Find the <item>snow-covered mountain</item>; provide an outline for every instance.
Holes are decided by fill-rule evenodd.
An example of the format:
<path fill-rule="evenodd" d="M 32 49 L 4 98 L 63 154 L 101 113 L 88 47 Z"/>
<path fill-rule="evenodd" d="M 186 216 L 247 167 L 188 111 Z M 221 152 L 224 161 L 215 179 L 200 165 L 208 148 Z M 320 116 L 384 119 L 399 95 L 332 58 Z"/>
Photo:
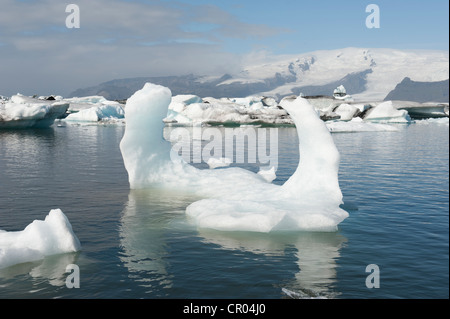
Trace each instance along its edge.
<path fill-rule="evenodd" d="M 337 86 L 344 85 L 347 90 L 356 100 L 383 100 L 406 76 L 413 81 L 424 82 L 442 81 L 449 78 L 449 51 L 411 50 L 348 48 L 342 49 L 317 51 L 297 55 L 281 56 L 268 56 L 253 59 L 251 63 L 247 63 L 239 73 L 214 76 L 191 75 L 185 76 L 156 77 L 124 79 L 109 81 L 94 87 L 76 90 L 69 96 L 79 96 L 102 95 L 109 99 L 126 99 L 146 82 L 151 82 L 169 87 L 174 95 L 181 94 L 195 94 L 202 97 L 243 97 L 251 95 L 263 95 L 278 98 L 293 94 L 316 95 L 330 95 Z"/>
<path fill-rule="evenodd" d="M 221 84 L 242 83 L 256 83 L 264 79 L 276 77 L 293 80 L 262 93 L 264 95 L 278 95 L 283 96 L 294 93 L 315 94 L 320 94 L 321 87 L 328 86 L 335 88 L 337 83 L 343 82 L 347 90 L 355 99 L 374 100 L 382 100 L 400 82 L 407 76 L 413 81 L 426 82 L 442 81 L 449 78 L 449 54 L 445 51 L 428 51 L 416 50 L 412 51 L 387 49 L 344 48 L 346 49 L 319 51 L 293 56 L 279 57 L 275 60 L 248 66 L 241 72 Z M 330 94 L 333 92 L 329 90 L 321 94 Z"/>

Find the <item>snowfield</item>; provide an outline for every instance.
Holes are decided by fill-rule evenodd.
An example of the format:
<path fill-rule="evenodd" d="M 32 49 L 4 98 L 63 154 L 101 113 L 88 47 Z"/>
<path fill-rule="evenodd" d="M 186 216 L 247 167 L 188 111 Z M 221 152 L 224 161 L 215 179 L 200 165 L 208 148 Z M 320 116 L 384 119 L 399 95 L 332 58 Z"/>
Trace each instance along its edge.
<path fill-rule="evenodd" d="M 339 81 L 350 74 L 355 74 L 369 70 L 366 75 L 366 83 L 364 89 L 360 92 L 351 94 L 356 100 L 365 101 L 382 101 L 392 89 L 406 77 L 414 81 L 429 82 L 446 80 L 449 76 L 449 51 L 419 50 L 404 50 L 376 48 L 356 48 L 351 47 L 333 50 L 325 50 L 310 52 L 298 55 L 273 56 L 267 55 L 253 57 L 240 73 L 232 74 L 232 78 L 220 84 L 241 83 L 245 84 L 261 82 L 269 78 L 279 77 L 291 80 L 269 91 L 260 92 L 259 95 L 272 96 L 283 96 L 293 94 L 292 89 L 307 86 L 320 86 Z"/>

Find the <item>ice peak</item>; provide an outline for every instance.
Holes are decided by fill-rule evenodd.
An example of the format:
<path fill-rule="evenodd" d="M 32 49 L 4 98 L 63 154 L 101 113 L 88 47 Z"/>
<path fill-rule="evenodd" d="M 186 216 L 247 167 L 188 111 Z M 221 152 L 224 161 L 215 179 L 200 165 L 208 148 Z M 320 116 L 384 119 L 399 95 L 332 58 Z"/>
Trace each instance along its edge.
<path fill-rule="evenodd" d="M 329 131 L 311 104 L 305 98 L 285 99 L 283 106 L 293 117 L 298 129 L 298 135 L 302 142 L 300 145 L 301 159 L 296 171 L 282 187 L 269 182 L 276 176 L 274 171 L 255 173 L 236 167 L 213 170 L 196 169 L 173 154 L 169 143 L 162 139 L 162 121 L 171 101 L 170 90 L 160 86 L 146 84 L 143 89 L 137 92 L 128 100 L 126 108 L 126 128 L 120 147 L 129 178 L 131 189 L 142 189 L 156 187 L 187 191 L 202 199 L 191 204 L 186 209 L 186 213 L 198 227 L 229 231 L 248 231 L 267 232 L 279 230 L 335 231 L 339 223 L 349 215 L 338 206 L 342 203 L 342 195 L 337 181 L 338 177 L 339 155 Z"/>

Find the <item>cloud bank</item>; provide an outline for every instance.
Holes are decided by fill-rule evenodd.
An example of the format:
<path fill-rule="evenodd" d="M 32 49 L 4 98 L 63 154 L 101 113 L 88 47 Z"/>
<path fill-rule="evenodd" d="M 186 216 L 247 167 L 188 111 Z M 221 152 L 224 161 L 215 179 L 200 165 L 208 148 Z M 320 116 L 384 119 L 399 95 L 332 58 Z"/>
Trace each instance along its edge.
<path fill-rule="evenodd" d="M 3 0 L 0 12 L 0 49 L 2 60 L 0 67 L 0 94 L 9 95 L 19 92 L 26 94 L 64 94 L 76 88 L 84 87 L 115 78 L 146 76 L 177 75 L 193 73 L 200 74 L 221 74 L 240 69 L 239 56 L 234 53 L 226 52 L 223 47 L 224 41 L 232 39 L 261 39 L 284 31 L 262 24 L 251 24 L 244 22 L 227 12 L 213 5 L 196 5 L 183 3 L 162 1 L 82 0 L 75 1 L 80 10 L 80 28 L 66 28 L 66 19 L 71 13 L 65 12 L 68 3 L 50 0 L 36 1 L 23 1 Z"/>

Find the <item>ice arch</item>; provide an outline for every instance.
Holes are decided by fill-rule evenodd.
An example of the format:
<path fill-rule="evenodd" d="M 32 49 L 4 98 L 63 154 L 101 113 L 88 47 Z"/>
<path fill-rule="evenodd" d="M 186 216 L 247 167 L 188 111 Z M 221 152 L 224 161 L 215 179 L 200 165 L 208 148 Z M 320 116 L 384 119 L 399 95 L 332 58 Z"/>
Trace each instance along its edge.
<path fill-rule="evenodd" d="M 138 189 L 160 187 L 192 192 L 195 197 L 204 198 L 194 202 L 186 208 L 187 215 L 201 228 L 209 228 L 226 231 L 250 231 L 265 232 L 284 230 L 334 231 L 339 223 L 349 215 L 338 206 L 342 203 L 342 195 L 338 182 L 339 154 L 328 130 L 308 101 L 302 98 L 282 100 L 282 105 L 291 115 L 296 125 L 299 138 L 301 159 L 295 173 L 281 186 L 269 183 L 259 175 L 244 169 L 234 167 L 218 170 L 204 170 L 198 169 L 180 160 L 173 160 L 170 155 L 171 145 L 163 139 L 163 119 L 166 115 L 171 99 L 171 92 L 167 87 L 146 83 L 143 88 L 128 99 L 125 109 L 126 129 L 120 146 L 131 189 Z"/>

